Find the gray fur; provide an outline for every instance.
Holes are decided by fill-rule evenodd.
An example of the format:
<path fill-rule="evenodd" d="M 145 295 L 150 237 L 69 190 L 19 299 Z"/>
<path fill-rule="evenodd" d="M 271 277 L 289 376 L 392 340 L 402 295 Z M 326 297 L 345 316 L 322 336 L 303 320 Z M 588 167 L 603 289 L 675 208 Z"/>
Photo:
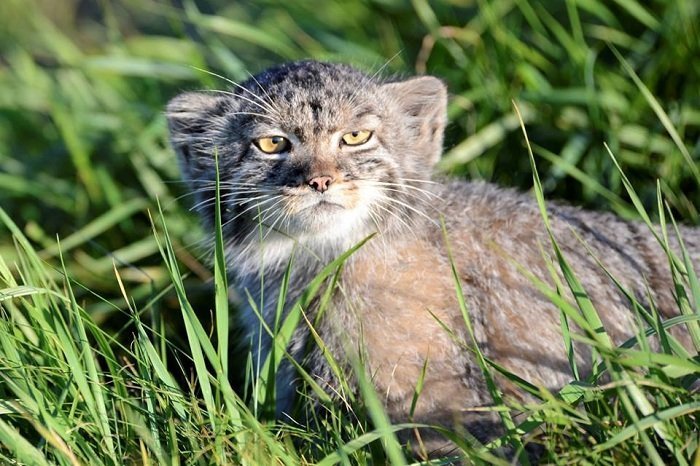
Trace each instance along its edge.
<path fill-rule="evenodd" d="M 293 249 L 294 261 L 288 304 L 294 301 L 323 266 L 371 233 L 379 234 L 351 257 L 345 267 L 336 296 L 316 328 L 334 358 L 342 362 L 359 353 L 393 421 L 405 421 L 422 367 L 429 360 L 424 389 L 413 420 L 450 426 L 464 425 L 482 439 L 491 434 L 490 416 L 471 414 L 466 409 L 492 403 L 472 352 L 462 348 L 470 343 L 457 302 L 440 220 L 443 216 L 480 348 L 489 357 L 527 380 L 554 390 L 572 379 L 561 336 L 559 310 L 535 288 L 515 264 L 520 264 L 545 282 L 553 284 L 542 253 L 553 254 L 536 202 L 529 196 L 481 182 L 433 183 L 430 172 L 441 154 L 447 96 L 445 87 L 437 78 L 423 77 L 391 82 L 368 76 L 348 66 L 307 61 L 275 67 L 225 92 L 182 94 L 171 101 L 167 109 L 172 141 L 206 224 L 212 226 L 214 190 L 214 153 L 218 155 L 222 181 L 222 207 L 227 256 L 236 288 L 253 296 L 269 325 L 273 321 L 279 285 Z M 589 212 L 558 204 L 549 204 L 549 214 L 557 241 L 600 313 L 607 331 L 617 344 L 634 334 L 635 325 L 629 304 L 580 243 L 580 237 L 609 270 L 642 301 L 647 302 L 646 282 L 650 283 L 655 303 L 666 317 L 675 314 L 667 259 L 644 227 L 603 213 Z M 252 342 L 263 341 L 262 351 L 253 358 L 263 358 L 271 345 L 254 312 L 247 308 L 241 315 Z M 336 383 L 317 347 L 305 358 L 310 374 L 332 389 Z M 250 141 L 270 135 L 283 135 L 292 142 L 289 153 L 265 155 Z M 285 366 L 279 380 L 281 414 L 289 410 L 295 391 L 291 366 Z M 375 132 L 368 144 L 352 147 L 338 143 L 344 133 L 367 129 Z M 290 353 L 301 361 L 308 334 L 304 324 L 291 344 Z M 323 175 L 335 179 L 327 193 L 316 192 L 307 180 Z M 697 260 L 699 237 L 697 230 L 687 228 L 685 240 Z M 577 354 L 584 373 L 589 370 L 585 346 Z M 505 393 L 522 399 L 522 394 L 501 380 Z M 453 336 L 444 330 L 436 319 L 455 331 Z"/>

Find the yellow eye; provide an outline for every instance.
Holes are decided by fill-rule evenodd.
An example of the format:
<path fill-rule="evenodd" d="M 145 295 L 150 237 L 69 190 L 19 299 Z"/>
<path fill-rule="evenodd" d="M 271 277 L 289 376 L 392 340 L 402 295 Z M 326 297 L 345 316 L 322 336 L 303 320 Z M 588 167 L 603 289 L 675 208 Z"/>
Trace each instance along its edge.
<path fill-rule="evenodd" d="M 367 130 L 360 130 L 347 133 L 342 136 L 342 140 L 346 145 L 355 146 L 363 144 L 367 142 L 371 137 L 373 133 Z"/>
<path fill-rule="evenodd" d="M 263 152 L 269 154 L 274 154 L 282 152 L 286 150 L 290 146 L 289 140 L 281 136 L 272 136 L 270 137 L 266 137 L 260 138 L 254 141 L 257 147 Z"/>

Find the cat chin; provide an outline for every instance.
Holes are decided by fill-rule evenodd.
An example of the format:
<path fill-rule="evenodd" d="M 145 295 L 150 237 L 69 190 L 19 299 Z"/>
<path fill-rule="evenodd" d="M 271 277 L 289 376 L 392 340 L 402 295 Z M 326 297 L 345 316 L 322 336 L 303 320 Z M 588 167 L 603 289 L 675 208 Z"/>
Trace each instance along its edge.
<path fill-rule="evenodd" d="M 325 248 L 337 245 L 341 246 L 351 243 L 348 248 L 376 230 L 370 219 L 363 208 L 347 209 L 341 206 L 328 203 L 324 203 L 316 206 L 303 216 L 299 216 L 289 223 L 289 229 L 286 233 L 294 240 L 307 245 L 316 244 Z"/>
<path fill-rule="evenodd" d="M 235 246 L 230 253 L 237 270 L 256 270 L 265 267 L 281 267 L 287 263 L 294 250 L 295 256 L 301 254 L 322 264 L 328 263 L 380 229 L 374 221 L 382 221 L 376 215 L 372 215 L 372 205 L 366 198 L 350 207 L 339 203 L 347 200 L 340 197 L 329 197 L 324 200 L 306 201 L 303 205 L 297 198 L 292 210 L 283 215 L 284 221 L 273 222 L 273 229 L 269 230 L 264 225 L 260 234 L 248 235 L 246 242 Z"/>
<path fill-rule="evenodd" d="M 303 224 L 298 226 L 299 232 L 292 231 L 263 233 L 264 241 L 254 240 L 244 244 L 231 247 L 228 255 L 236 270 L 244 274 L 253 273 L 262 269 L 285 267 L 293 253 L 298 260 L 301 256 L 324 265 L 336 258 L 369 236 L 377 231 L 371 222 L 359 218 L 330 222 L 323 231 L 311 231 L 310 227 L 304 228 Z"/>

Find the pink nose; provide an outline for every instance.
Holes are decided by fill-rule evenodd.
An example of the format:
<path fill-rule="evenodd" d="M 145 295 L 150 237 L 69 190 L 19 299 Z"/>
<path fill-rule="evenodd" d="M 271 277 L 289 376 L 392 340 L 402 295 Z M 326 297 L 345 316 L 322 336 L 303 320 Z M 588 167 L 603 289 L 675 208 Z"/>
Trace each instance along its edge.
<path fill-rule="evenodd" d="M 329 186 L 333 182 L 333 178 L 329 176 L 326 175 L 322 176 L 318 176 L 311 179 L 306 182 L 311 188 L 320 193 L 323 193 L 328 190 Z"/>

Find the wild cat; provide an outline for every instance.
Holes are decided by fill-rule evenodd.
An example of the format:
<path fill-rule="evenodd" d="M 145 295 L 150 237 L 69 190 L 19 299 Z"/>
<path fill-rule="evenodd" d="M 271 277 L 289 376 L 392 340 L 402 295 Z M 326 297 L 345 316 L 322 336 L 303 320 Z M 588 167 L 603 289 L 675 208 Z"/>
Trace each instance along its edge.
<path fill-rule="evenodd" d="M 493 403 L 473 352 L 458 300 L 445 238 L 450 242 L 455 266 L 472 321 L 476 342 L 486 356 L 528 381 L 555 390 L 573 379 L 562 337 L 560 311 L 540 292 L 522 268 L 554 288 L 546 257 L 554 254 L 537 205 L 531 196 L 481 182 L 434 182 L 430 176 L 442 150 L 447 100 L 446 86 L 437 78 L 426 76 L 395 80 L 369 76 L 347 65 L 303 61 L 276 66 L 226 91 L 185 93 L 174 98 L 167 107 L 171 140 L 207 227 L 213 226 L 214 213 L 215 154 L 220 168 L 222 221 L 228 265 L 236 288 L 257 303 L 268 326 L 274 322 L 281 281 L 294 254 L 286 303 L 294 303 L 311 279 L 328 263 L 370 235 L 375 235 L 347 259 L 330 304 L 314 328 L 335 360 L 347 363 L 358 354 L 392 421 L 407 421 L 417 383 L 423 378 L 423 389 L 411 419 L 416 422 L 449 426 L 462 425 L 480 439 L 491 435 L 493 417 L 468 410 Z M 617 345 L 634 334 L 637 327 L 627 299 L 600 266 L 597 259 L 643 304 L 652 299 L 664 317 L 675 314 L 668 258 L 644 226 L 607 215 L 550 202 L 548 212 L 554 236 L 601 317 L 604 328 Z M 336 382 L 318 345 L 307 345 L 309 328 L 302 323 L 288 350 L 323 385 L 333 388 Z M 257 361 L 268 353 L 271 339 L 250 307 L 241 312 Z M 278 379 L 279 415 L 292 414 L 296 374 L 288 364 Z M 684 239 L 695 260 L 699 256 L 699 231 L 686 228 Z M 582 377 L 591 370 L 585 345 L 576 352 Z M 523 397 L 516 387 L 501 379 L 501 389 L 512 396 Z M 317 302 L 304 311 L 313 323 Z"/>

